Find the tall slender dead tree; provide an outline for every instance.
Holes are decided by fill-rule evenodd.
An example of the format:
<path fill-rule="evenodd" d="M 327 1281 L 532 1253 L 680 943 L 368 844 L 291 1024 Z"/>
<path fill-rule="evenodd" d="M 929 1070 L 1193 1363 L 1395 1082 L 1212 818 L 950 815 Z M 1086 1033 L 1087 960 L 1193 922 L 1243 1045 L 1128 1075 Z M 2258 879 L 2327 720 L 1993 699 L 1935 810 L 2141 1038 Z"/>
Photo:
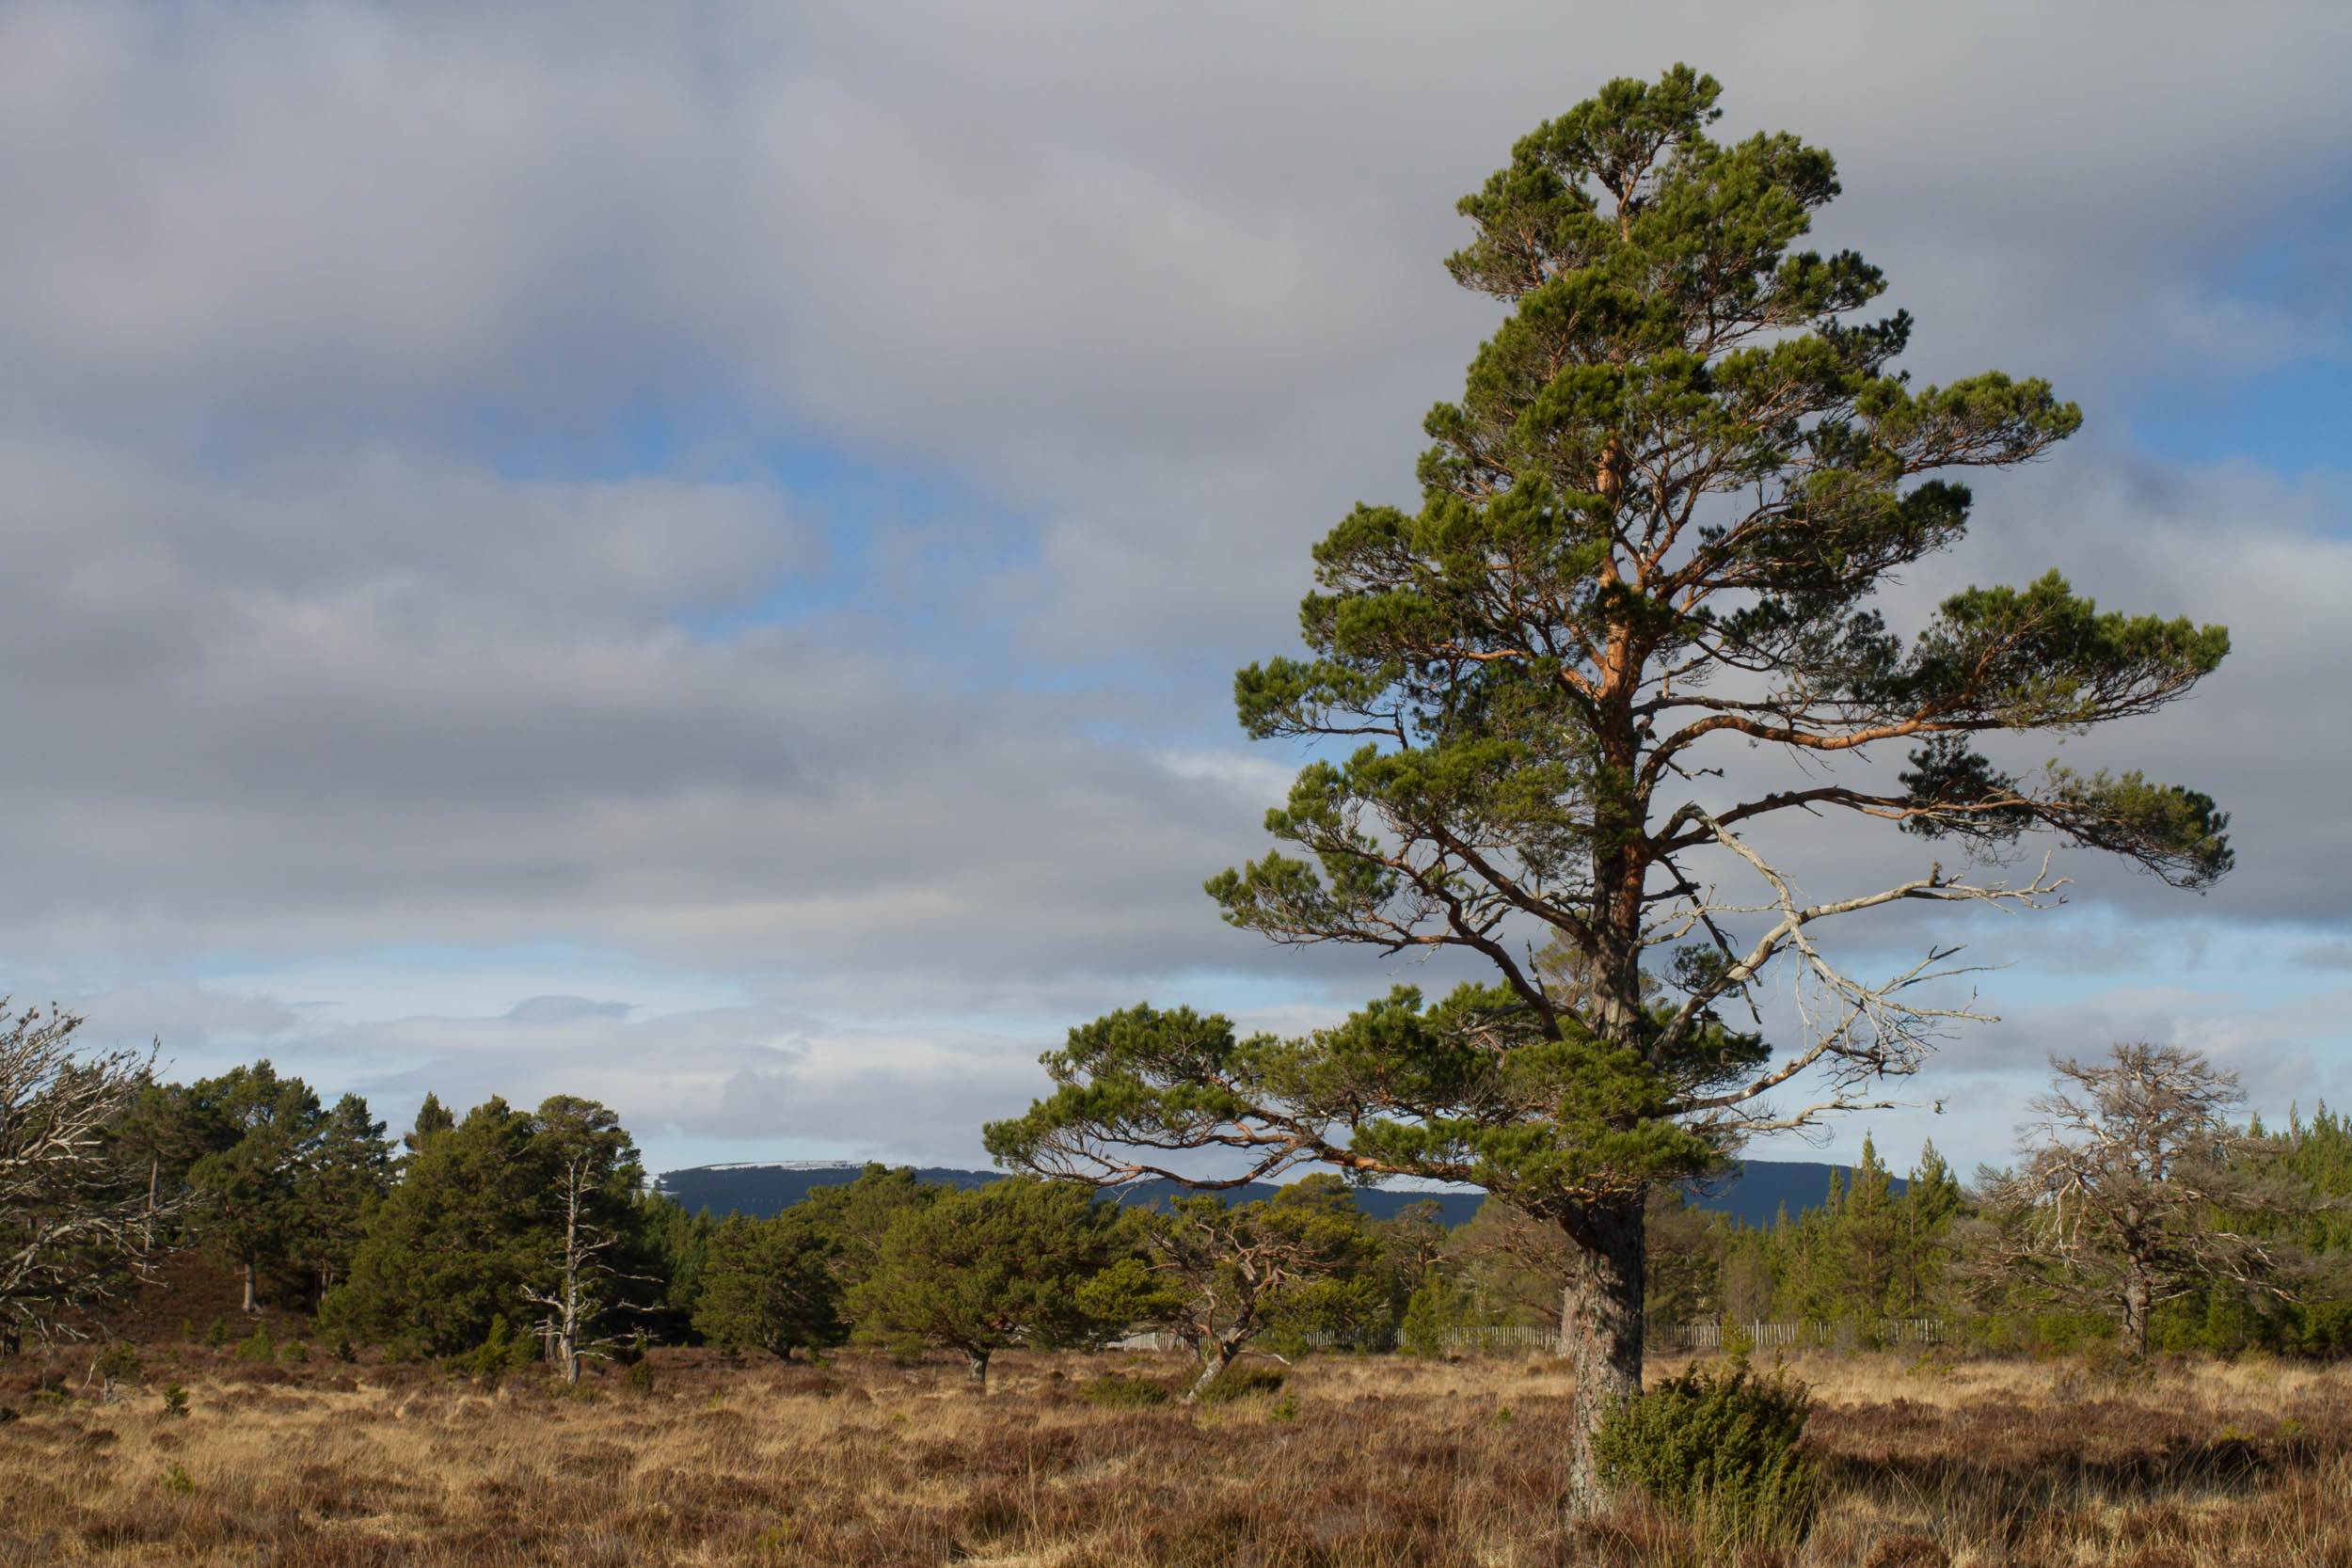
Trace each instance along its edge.
<path fill-rule="evenodd" d="M 1350 942 L 1391 956 L 1473 955 L 1494 976 L 1430 1005 L 1407 987 L 1303 1039 L 1237 1038 L 1225 1019 L 1140 1006 L 1080 1028 L 1045 1061 L 1057 1091 L 988 1136 L 1004 1163 L 1104 1181 L 1201 1174 L 1189 1150 L 1238 1153 L 1237 1181 L 1319 1161 L 1368 1180 L 1406 1175 L 1478 1184 L 1565 1231 L 1575 1245 L 1561 1323 L 1586 1392 L 1573 1484 L 1597 1496 L 1588 1434 L 1641 1382 L 1646 1191 L 1715 1166 L 1740 1137 L 1883 1101 L 1877 1080 L 1915 1070 L 1937 1037 L 1977 1011 L 1930 983 L 1951 971 L 1945 949 L 1877 979 L 1842 970 L 1822 944 L 1830 929 L 1918 904 L 2018 907 L 2051 902 L 2059 879 L 1980 878 L 2031 832 L 2124 856 L 2177 885 L 2201 886 L 2227 870 L 2226 820 L 2208 797 L 2127 773 L 2007 772 L 1974 743 L 2000 732 L 2074 732 L 2163 707 L 2216 667 L 2229 641 L 2221 628 L 2100 611 L 2058 577 L 1954 594 L 1908 639 L 1873 604 L 1893 577 L 1962 538 L 1973 499 L 1952 473 L 2026 464 L 2077 429 L 2081 416 L 2041 381 L 1991 372 L 1920 389 L 1893 369 L 1911 320 L 1851 320 L 1884 286 L 1860 256 L 1793 248 L 1837 187 L 1831 157 L 1786 134 L 1714 142 L 1718 84 L 1679 65 L 1652 85 L 1623 78 L 1519 141 L 1508 165 L 1459 205 L 1474 232 L 1449 270 L 1508 311 L 1470 365 L 1465 394 L 1428 415 L 1419 511 L 1360 505 L 1319 544 L 1300 623 L 1311 656 L 1249 666 L 1234 683 L 1246 732 L 1309 742 L 1311 757 L 1266 828 L 1288 847 L 1209 883 L 1229 922 L 1286 943 Z M 1954 845 L 1965 859 L 1841 896 L 1814 898 L 1756 832 L 1797 813 L 1892 826 Z M 1531 952 L 1555 942 L 1572 957 L 1545 973 Z"/>
<path fill-rule="evenodd" d="M 604 1331 L 612 1313 L 624 1305 L 625 1287 L 651 1281 L 624 1270 L 631 1200 L 643 1179 L 635 1147 L 612 1110 L 595 1101 L 559 1094 L 544 1101 L 537 1113 L 529 1155 L 546 1163 L 550 1224 L 538 1245 L 541 1255 L 519 1288 L 524 1299 L 541 1310 L 536 1326 L 563 1382 L 578 1384 L 584 1356 L 603 1354 L 623 1337 Z"/>
<path fill-rule="evenodd" d="M 542 1309 L 538 1328 L 564 1384 L 579 1383 L 583 1356 L 617 1341 L 617 1337 L 596 1332 L 612 1306 L 608 1255 L 620 1243 L 620 1238 L 600 1227 L 596 1212 L 604 1184 L 598 1161 L 590 1153 L 572 1154 L 557 1169 L 551 1196 L 557 1229 L 552 1239 L 549 1275 L 545 1285 L 525 1284 L 520 1290 L 524 1299 Z"/>

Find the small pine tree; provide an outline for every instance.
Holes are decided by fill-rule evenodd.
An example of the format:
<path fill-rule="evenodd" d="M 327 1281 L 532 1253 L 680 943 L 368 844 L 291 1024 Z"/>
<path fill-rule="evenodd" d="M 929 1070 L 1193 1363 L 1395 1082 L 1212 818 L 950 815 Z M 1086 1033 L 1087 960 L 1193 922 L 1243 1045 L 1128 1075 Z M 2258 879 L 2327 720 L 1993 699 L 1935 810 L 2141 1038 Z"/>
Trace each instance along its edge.
<path fill-rule="evenodd" d="M 118 1340 L 107 1344 L 93 1360 L 92 1371 L 109 1392 L 115 1384 L 135 1382 L 143 1376 L 144 1365 L 135 1349 L 127 1342 Z"/>
<path fill-rule="evenodd" d="M 1878 1156 L 1872 1139 L 1866 1133 L 1859 1162 L 1854 1170 L 1841 1217 L 1839 1243 L 1847 1316 L 1865 1321 L 1881 1317 L 1895 1283 L 1901 1232 L 1890 1173 Z"/>
<path fill-rule="evenodd" d="M 1409 1301 L 1398 1331 L 1399 1348 L 1408 1354 L 1422 1359 L 1440 1359 L 1447 1354 L 1451 1331 L 1495 1323 L 1498 1316 L 1486 1307 L 1474 1288 L 1433 1265 L 1427 1269 Z"/>
<path fill-rule="evenodd" d="M 488 1378 L 507 1370 L 518 1370 L 531 1364 L 538 1355 L 534 1340 L 515 1336 L 505 1317 L 501 1314 L 493 1317 L 485 1339 L 464 1358 L 463 1366 L 468 1374 L 476 1378 Z"/>

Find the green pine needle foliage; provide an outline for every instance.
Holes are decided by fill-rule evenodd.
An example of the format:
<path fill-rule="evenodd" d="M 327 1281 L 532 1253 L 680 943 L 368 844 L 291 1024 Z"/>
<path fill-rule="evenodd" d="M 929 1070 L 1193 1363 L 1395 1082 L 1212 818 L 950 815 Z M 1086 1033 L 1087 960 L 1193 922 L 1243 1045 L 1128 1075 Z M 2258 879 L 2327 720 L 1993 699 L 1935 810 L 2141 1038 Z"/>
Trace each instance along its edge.
<path fill-rule="evenodd" d="M 1227 1368 L 1200 1393 L 1199 1403 L 1216 1404 L 1252 1398 L 1272 1396 L 1281 1391 L 1287 1376 L 1279 1370 L 1268 1367 L 1245 1367 L 1234 1365 Z"/>
<path fill-rule="evenodd" d="M 503 1315 L 495 1315 L 485 1338 L 462 1361 L 462 1370 L 474 1378 L 490 1378 L 503 1371 L 522 1370 L 539 1359 L 539 1347 L 531 1337 L 516 1337 Z"/>
<path fill-rule="evenodd" d="M 1702 1528 L 1716 1546 L 1796 1544 L 1808 1534 L 1816 1507 L 1817 1473 L 1800 1447 L 1811 1405 L 1804 1386 L 1778 1373 L 1760 1378 L 1742 1361 L 1720 1370 L 1693 1369 L 1621 1405 L 1608 1418 L 1595 1439 L 1595 1454 L 1611 1484 L 1644 1491 L 1658 1507 Z"/>
<path fill-rule="evenodd" d="M 1078 1386 L 1077 1393 L 1088 1404 L 1108 1408 L 1130 1408 L 1160 1405 L 1168 1402 L 1172 1396 L 1167 1385 L 1156 1380 L 1137 1375 L 1111 1373 L 1086 1380 Z"/>
<path fill-rule="evenodd" d="M 143 1377 L 144 1365 L 135 1348 L 127 1342 L 118 1340 L 108 1344 L 96 1357 L 93 1368 L 98 1376 L 109 1384 L 137 1382 Z"/>

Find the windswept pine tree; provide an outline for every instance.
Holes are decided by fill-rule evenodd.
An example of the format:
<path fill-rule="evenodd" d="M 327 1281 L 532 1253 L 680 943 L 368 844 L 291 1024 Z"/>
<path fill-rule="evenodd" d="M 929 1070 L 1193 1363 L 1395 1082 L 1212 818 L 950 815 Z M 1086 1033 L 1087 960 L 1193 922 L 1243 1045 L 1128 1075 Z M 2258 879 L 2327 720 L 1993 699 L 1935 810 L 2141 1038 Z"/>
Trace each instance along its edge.
<path fill-rule="evenodd" d="M 1251 736 L 1305 741 L 1312 756 L 1266 826 L 1282 847 L 1209 883 L 1228 921 L 1287 944 L 1349 943 L 1387 956 L 1467 954 L 1492 973 L 1434 1003 L 1402 987 L 1338 1026 L 1297 1038 L 1238 1037 L 1225 1019 L 1143 1005 L 1077 1029 L 1047 1061 L 1055 1093 L 989 1135 L 1004 1163 L 1104 1181 L 1200 1174 L 1193 1150 L 1237 1154 L 1236 1181 L 1318 1161 L 1367 1180 L 1406 1175 L 1477 1184 L 1564 1230 L 1576 1248 L 1560 1316 L 1592 1422 L 1641 1386 L 1646 1193 L 1714 1167 L 1741 1137 L 1882 1101 L 1878 1080 L 1913 1071 L 1965 1006 L 1926 987 L 1947 954 L 1866 979 L 1831 960 L 1830 932 L 1901 904 L 2039 904 L 2055 881 L 1985 879 L 1915 850 L 1896 879 L 1815 901 L 1768 851 L 1771 826 L 1795 813 L 1919 834 L 1950 860 L 1997 857 L 2027 834 L 2121 856 L 2174 884 L 2201 888 L 2229 868 L 2224 816 L 2207 796 L 2126 772 L 2011 771 L 1979 739 L 2016 732 L 2073 733 L 2158 709 L 2189 692 L 2228 650 L 2221 628 L 2103 610 L 2057 575 L 1953 594 L 1907 637 L 1876 605 L 1883 586 L 1963 538 L 1973 499 L 1961 475 L 2024 465 L 2076 431 L 2082 416 L 2042 381 L 1991 372 L 1924 388 L 1895 369 L 1913 323 L 1859 316 L 1886 285 L 1861 256 L 1798 248 L 1838 185 L 1831 155 L 1785 133 L 1716 142 L 1718 83 L 1679 65 L 1652 84 L 1624 78 L 1535 130 L 1460 208 L 1473 231 L 1449 270 L 1508 312 L 1471 362 L 1463 394 L 1429 414 L 1419 506 L 1360 505 L 1313 548 L 1316 587 L 1300 608 L 1308 657 L 1254 663 L 1235 678 L 1239 721 Z M 1527 952 L 1556 940 L 1572 959 L 1543 974 Z M 1588 1442 L 1570 1456 L 1586 1496 L 1597 1495 Z"/>

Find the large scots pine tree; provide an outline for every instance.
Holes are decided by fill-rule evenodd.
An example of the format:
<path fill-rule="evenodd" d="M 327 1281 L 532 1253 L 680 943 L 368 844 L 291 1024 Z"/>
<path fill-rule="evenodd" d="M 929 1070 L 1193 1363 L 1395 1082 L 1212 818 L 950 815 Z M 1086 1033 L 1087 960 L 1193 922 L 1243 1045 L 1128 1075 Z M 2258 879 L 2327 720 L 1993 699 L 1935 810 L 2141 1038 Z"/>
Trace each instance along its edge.
<path fill-rule="evenodd" d="M 1305 1038 L 1237 1037 L 1224 1019 L 1142 1006 L 1084 1026 L 1046 1060 L 1057 1091 L 989 1136 L 1002 1162 L 1106 1181 L 1200 1170 L 1182 1150 L 1239 1150 L 1245 1178 L 1321 1161 L 1364 1180 L 1410 1175 L 1475 1183 L 1564 1230 L 1576 1246 L 1562 1327 L 1588 1390 L 1587 1429 L 1641 1380 L 1645 1190 L 1713 1166 L 1742 1136 L 1868 1102 L 1877 1078 L 1909 1071 L 1966 1005 L 1934 1006 L 1944 953 L 1877 982 L 1851 978 L 1822 951 L 1822 923 L 1911 901 L 2046 902 L 2055 880 L 1986 881 L 1937 863 L 1893 885 L 1810 903 L 1756 831 L 1797 813 L 1900 825 L 1971 866 L 1997 863 L 2026 833 L 2122 855 L 2175 885 L 2202 886 L 2228 868 L 2225 819 L 2207 797 L 2126 773 L 2005 772 L 1975 744 L 1987 732 L 2077 731 L 2181 697 L 2225 655 L 2224 630 L 2101 611 L 2057 576 L 1953 594 L 1908 639 L 1872 607 L 1883 584 L 1963 536 L 1972 499 L 1953 471 L 2019 466 L 2075 431 L 2081 416 L 2042 382 L 1992 372 L 1922 389 L 1890 368 L 1911 333 L 1909 317 L 1857 318 L 1884 284 L 1860 256 L 1793 248 L 1837 189 L 1831 156 L 1786 134 L 1714 142 L 1718 84 L 1679 65 L 1652 85 L 1626 78 L 1534 131 L 1461 210 L 1475 230 L 1449 270 L 1509 311 L 1470 364 L 1463 395 L 1430 413 L 1419 510 L 1360 505 L 1319 544 L 1301 626 L 1312 657 L 1249 666 L 1235 680 L 1243 728 L 1315 747 L 1268 831 L 1287 847 L 1208 884 L 1230 922 L 1286 943 L 1351 942 L 1400 957 L 1467 949 L 1493 973 L 1431 1005 L 1407 987 Z M 1570 1457 L 1590 1486 L 1589 1447 Z"/>

